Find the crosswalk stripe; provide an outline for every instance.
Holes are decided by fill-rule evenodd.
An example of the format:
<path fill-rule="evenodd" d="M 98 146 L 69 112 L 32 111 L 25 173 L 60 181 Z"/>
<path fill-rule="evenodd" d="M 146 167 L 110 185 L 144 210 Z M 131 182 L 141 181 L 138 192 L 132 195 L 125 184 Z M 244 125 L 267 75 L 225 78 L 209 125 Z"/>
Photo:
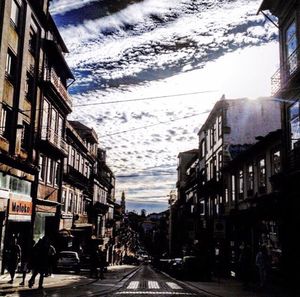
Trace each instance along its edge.
<path fill-rule="evenodd" d="M 183 288 L 181 287 L 177 284 L 173 282 L 166 282 L 166 283 L 170 288 L 174 290 L 179 290 Z"/>
<path fill-rule="evenodd" d="M 127 289 L 137 289 L 139 285 L 139 281 L 131 281 L 127 287 Z"/>
<path fill-rule="evenodd" d="M 148 281 L 148 288 L 151 289 L 160 289 L 159 285 L 157 281 Z"/>

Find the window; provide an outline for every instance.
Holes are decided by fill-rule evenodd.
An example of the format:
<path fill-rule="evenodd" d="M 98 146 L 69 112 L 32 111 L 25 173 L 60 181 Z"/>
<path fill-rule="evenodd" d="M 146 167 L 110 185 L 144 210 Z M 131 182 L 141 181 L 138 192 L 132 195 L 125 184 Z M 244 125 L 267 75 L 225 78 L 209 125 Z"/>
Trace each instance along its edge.
<path fill-rule="evenodd" d="M 11 81 L 13 82 L 15 78 L 16 62 L 16 57 L 10 49 L 9 49 L 7 53 L 6 60 L 5 70 L 7 78 Z"/>
<path fill-rule="evenodd" d="M 5 105 L 2 105 L 1 113 L 0 117 L 0 135 L 9 140 L 10 131 L 12 115 L 12 111 Z"/>
<path fill-rule="evenodd" d="M 228 195 L 228 190 L 229 189 L 225 188 L 225 203 L 228 203 L 229 202 Z"/>
<path fill-rule="evenodd" d="M 235 175 L 232 175 L 231 178 L 231 201 L 235 201 L 236 199 L 236 191 L 235 187 L 236 187 Z"/>
<path fill-rule="evenodd" d="M 50 123 L 51 130 L 55 132 L 56 134 L 58 130 L 58 126 L 57 115 L 58 115 L 57 111 L 53 108 L 52 107 L 51 114 L 51 125 Z"/>
<path fill-rule="evenodd" d="M 80 154 L 78 153 L 76 153 L 76 158 L 75 169 L 79 170 L 80 164 Z"/>
<path fill-rule="evenodd" d="M 47 182 L 51 184 L 53 184 L 53 179 L 54 175 L 53 177 L 54 166 L 54 162 L 53 160 L 49 158 L 48 161 L 47 176 Z"/>
<path fill-rule="evenodd" d="M 222 136 L 222 116 L 218 116 L 218 134 L 219 140 Z"/>
<path fill-rule="evenodd" d="M 200 150 L 201 158 L 204 158 L 205 157 L 206 151 L 205 139 L 204 138 L 201 142 L 200 146 L 201 152 Z"/>
<path fill-rule="evenodd" d="M 34 95 L 34 79 L 31 73 L 29 72 L 28 71 L 26 75 L 25 88 L 25 95 L 27 100 L 31 102 L 33 101 Z"/>
<path fill-rule="evenodd" d="M 72 212 L 73 210 L 73 193 L 69 193 L 69 199 L 68 208 L 68 212 Z"/>
<path fill-rule="evenodd" d="M 298 145 L 300 138 L 300 127 L 299 108 L 299 101 L 297 101 L 292 105 L 290 106 L 289 111 L 290 130 L 291 144 L 291 149 L 293 149 Z"/>
<path fill-rule="evenodd" d="M 247 193 L 248 195 L 252 195 L 253 194 L 254 186 L 254 177 L 253 166 L 252 164 L 248 164 L 247 169 Z"/>
<path fill-rule="evenodd" d="M 277 150 L 273 152 L 271 156 L 272 160 L 271 158 L 272 166 L 272 174 L 276 174 L 280 173 L 281 169 L 280 151 L 280 150 Z"/>
<path fill-rule="evenodd" d="M 63 190 L 62 193 L 62 199 L 61 204 L 62 202 L 62 208 L 61 206 L 62 211 L 64 211 L 65 212 L 67 208 L 66 207 L 66 202 L 67 202 L 66 197 L 67 193 L 66 190 Z"/>
<path fill-rule="evenodd" d="M 266 167 L 265 160 L 266 159 L 262 158 L 258 160 L 258 176 L 259 190 L 260 192 L 264 192 L 266 185 Z"/>
<path fill-rule="evenodd" d="M 287 29 L 285 37 L 286 39 L 286 50 L 287 60 L 288 70 L 290 75 L 294 73 L 294 72 L 297 68 L 297 56 L 295 52 L 297 47 L 297 42 L 296 27 L 296 23 L 294 20 Z"/>
<path fill-rule="evenodd" d="M 58 160 L 55 164 L 55 181 L 54 181 L 56 186 L 59 186 L 60 182 L 61 170 L 61 166 L 59 161 Z"/>
<path fill-rule="evenodd" d="M 19 16 L 20 8 L 18 4 L 17 4 L 15 0 L 12 0 L 11 12 L 10 17 L 11 23 L 16 27 L 18 26 L 19 22 Z"/>
<path fill-rule="evenodd" d="M 37 42 L 37 29 L 35 24 L 31 24 L 29 34 L 29 50 L 34 56 L 36 52 Z"/>
<path fill-rule="evenodd" d="M 44 155 L 40 155 L 39 158 L 39 165 L 40 167 L 39 178 L 41 181 L 45 181 L 46 169 L 46 157 Z"/>
<path fill-rule="evenodd" d="M 74 207 L 73 211 L 76 213 L 78 213 L 78 208 L 77 210 L 78 206 L 78 196 L 76 193 L 74 196 Z"/>
<path fill-rule="evenodd" d="M 75 165 L 75 149 L 73 148 L 71 148 L 71 153 L 70 164 L 73 168 Z"/>
<path fill-rule="evenodd" d="M 24 121 L 23 122 L 23 126 L 21 140 L 21 147 L 27 151 L 28 151 L 28 150 L 30 146 L 30 125 Z"/>
<path fill-rule="evenodd" d="M 239 198 L 241 199 L 243 198 L 244 186 L 244 174 L 243 170 L 239 170 Z"/>
<path fill-rule="evenodd" d="M 218 170 L 217 175 L 219 180 L 221 179 L 221 175 L 222 163 L 223 155 L 222 151 L 218 153 Z"/>

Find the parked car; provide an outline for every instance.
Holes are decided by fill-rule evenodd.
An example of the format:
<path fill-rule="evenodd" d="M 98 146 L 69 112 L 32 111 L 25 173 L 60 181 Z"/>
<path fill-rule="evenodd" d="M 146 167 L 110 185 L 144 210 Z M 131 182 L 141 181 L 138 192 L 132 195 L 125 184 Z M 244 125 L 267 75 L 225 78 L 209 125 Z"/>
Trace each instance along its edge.
<path fill-rule="evenodd" d="M 78 253 L 73 251 L 62 251 L 58 253 L 56 267 L 57 271 L 71 271 L 80 272 L 80 261 Z"/>

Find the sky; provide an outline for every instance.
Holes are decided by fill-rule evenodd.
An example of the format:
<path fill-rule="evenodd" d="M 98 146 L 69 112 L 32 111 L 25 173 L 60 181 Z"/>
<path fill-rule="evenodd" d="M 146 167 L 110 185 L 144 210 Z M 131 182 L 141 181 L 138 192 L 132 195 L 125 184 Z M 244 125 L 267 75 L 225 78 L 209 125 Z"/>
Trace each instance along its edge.
<path fill-rule="evenodd" d="M 100 146 L 107 150 L 107 162 L 116 176 L 116 201 L 120 200 L 122 191 L 125 191 L 128 210 L 137 210 L 146 209 L 148 213 L 162 211 L 168 208 L 168 194 L 176 187 L 178 154 L 183 151 L 198 148 L 197 134 L 213 106 L 223 94 L 229 99 L 249 97 L 253 99 L 270 95 L 270 77 L 279 67 L 279 51 L 277 41 L 277 28 L 262 15 L 256 13 L 262 0 L 114 0 L 52 0 L 50 9 L 62 35 L 70 53 L 65 57 L 75 76 L 76 81 L 69 90 L 73 98 L 73 112 L 69 119 L 82 121 L 86 125 L 95 129 L 99 137 Z"/>

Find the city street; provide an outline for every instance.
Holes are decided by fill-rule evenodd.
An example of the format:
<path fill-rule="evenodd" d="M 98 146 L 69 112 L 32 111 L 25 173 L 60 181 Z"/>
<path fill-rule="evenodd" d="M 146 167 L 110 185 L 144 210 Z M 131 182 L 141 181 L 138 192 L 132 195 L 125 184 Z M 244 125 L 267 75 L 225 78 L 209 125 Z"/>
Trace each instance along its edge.
<path fill-rule="evenodd" d="M 179 296 L 210 296 L 208 295 L 200 294 L 193 291 L 184 285 L 179 283 L 165 275 L 161 273 L 154 270 L 151 266 L 147 265 L 142 265 L 135 275 L 126 282 L 122 288 L 121 288 L 113 294 L 114 297 L 121 296 Z M 105 295 L 107 297 L 112 295 Z"/>

